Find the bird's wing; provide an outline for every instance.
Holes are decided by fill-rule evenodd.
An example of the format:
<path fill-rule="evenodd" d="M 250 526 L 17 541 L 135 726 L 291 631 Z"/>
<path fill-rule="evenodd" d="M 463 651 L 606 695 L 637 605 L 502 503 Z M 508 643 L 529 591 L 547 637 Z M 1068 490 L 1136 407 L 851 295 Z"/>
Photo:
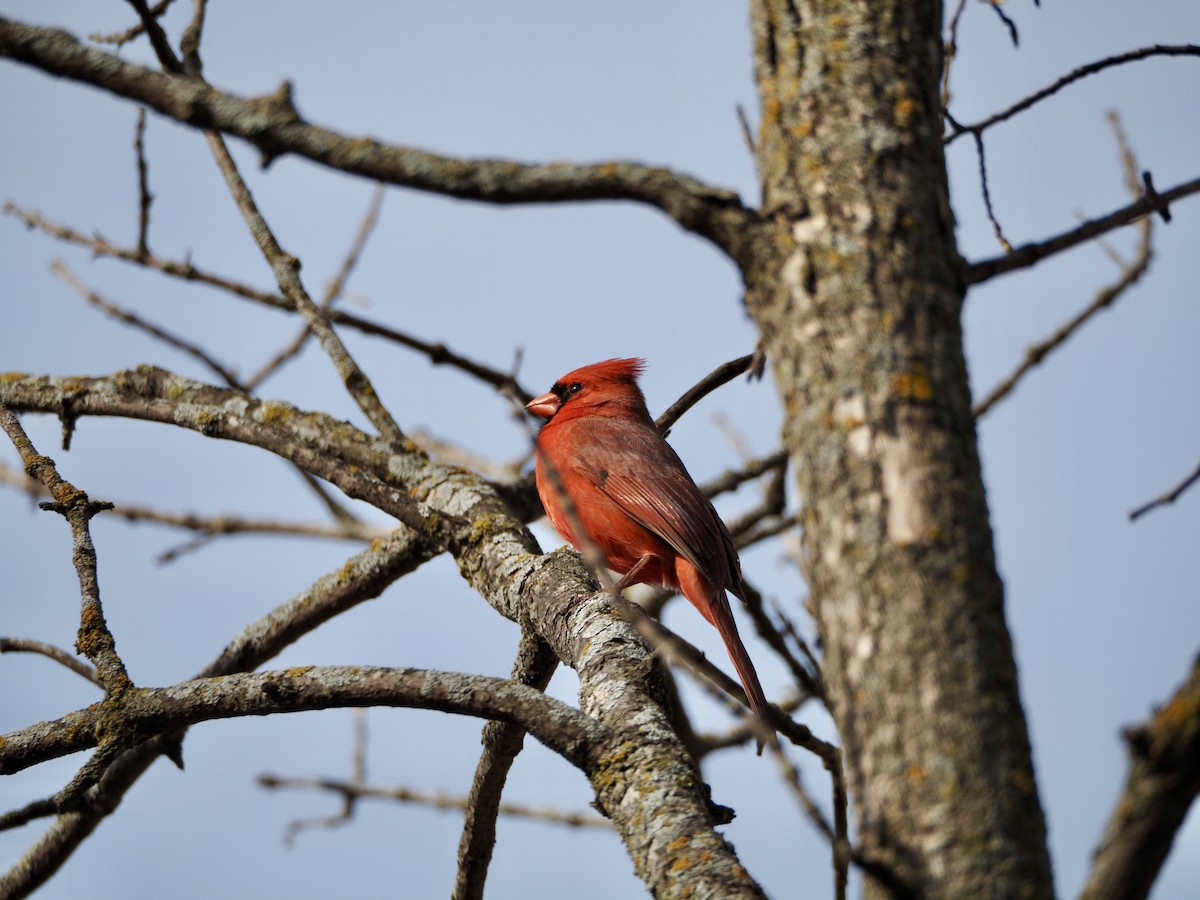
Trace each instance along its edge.
<path fill-rule="evenodd" d="M 676 453 L 659 435 L 652 425 L 591 417 L 587 422 L 593 431 L 588 441 L 579 443 L 575 460 L 578 470 L 637 522 L 663 540 L 715 584 L 740 591 L 740 573 L 732 538 L 710 502 L 694 482 Z"/>

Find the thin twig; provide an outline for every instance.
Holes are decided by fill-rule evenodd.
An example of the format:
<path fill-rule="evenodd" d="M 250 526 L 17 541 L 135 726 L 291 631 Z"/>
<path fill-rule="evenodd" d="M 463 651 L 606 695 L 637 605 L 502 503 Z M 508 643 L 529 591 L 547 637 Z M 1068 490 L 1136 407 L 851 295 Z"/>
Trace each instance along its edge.
<path fill-rule="evenodd" d="M 261 252 L 274 273 L 281 292 L 294 303 L 334 365 L 347 391 L 382 436 L 398 444 L 405 440 L 404 434 L 383 404 L 368 377 L 361 369 L 331 326 L 328 319 L 312 300 L 299 277 L 300 261 L 283 250 L 257 206 L 222 136 L 216 131 L 205 131 L 206 139 L 233 198 Z"/>
<path fill-rule="evenodd" d="M 198 360 L 227 384 L 237 390 L 245 389 L 235 373 L 198 345 L 174 334 L 169 331 L 106 299 L 83 283 L 71 270 L 64 260 L 54 260 L 51 265 L 51 272 L 73 288 L 89 303 L 117 320 L 136 328 Z"/>
<path fill-rule="evenodd" d="M 807 663 L 807 669 L 817 681 L 818 690 L 812 694 L 826 703 L 825 687 L 821 675 L 821 666 L 809 645 L 800 635 L 794 623 L 777 602 L 772 602 L 772 611 L 779 623 L 778 630 L 795 645 L 798 651 Z"/>
<path fill-rule="evenodd" d="M 1030 267 L 1042 260 L 1135 221 L 1149 214 L 1156 213 L 1169 221 L 1169 205 L 1177 200 L 1200 192 L 1200 177 L 1161 193 L 1147 190 L 1136 201 L 1109 214 L 1086 222 L 1072 230 L 1041 242 L 1026 244 L 1003 256 L 968 264 L 964 276 L 967 285 L 977 284 L 1002 274 Z M 1143 174 L 1143 186 L 1147 172 Z"/>
<path fill-rule="evenodd" d="M 957 54 L 958 46 L 958 30 L 960 21 L 966 6 L 967 0 L 958 0 L 958 4 L 950 19 L 947 32 L 947 37 L 943 47 L 944 54 L 940 100 L 943 111 L 947 111 L 950 103 L 950 76 L 952 63 Z"/>
<path fill-rule="evenodd" d="M 257 289 L 198 268 L 191 260 L 178 261 L 151 255 L 142 257 L 136 249 L 118 246 L 99 235 L 88 236 L 68 226 L 53 222 L 36 212 L 25 209 L 10 201 L 5 203 L 3 211 L 20 219 L 27 227 L 37 229 L 53 237 L 89 249 L 93 255 L 112 258 L 149 268 L 175 278 L 207 285 L 248 300 L 279 310 L 296 312 L 296 305 L 282 294 Z M 447 365 L 460 370 L 506 394 L 510 394 L 525 403 L 534 396 L 516 381 L 513 373 L 493 368 L 458 354 L 441 342 L 429 342 L 387 326 L 335 308 L 329 311 L 328 318 L 335 325 L 352 328 L 363 333 L 388 340 L 425 354 L 434 365 Z"/>
<path fill-rule="evenodd" d="M 386 528 L 373 526 L 354 520 L 333 525 L 320 522 L 294 522 L 246 517 L 235 514 L 222 514 L 204 516 L 193 513 L 178 513 L 135 504 L 115 501 L 109 511 L 112 516 L 134 523 L 149 522 L 197 532 L 208 539 L 221 535 L 244 534 L 262 534 L 309 537 L 336 540 L 347 540 L 365 543 L 386 537 L 391 531 Z M 0 462 L 0 482 L 22 490 L 36 500 L 46 496 L 44 485 Z M 168 551 L 158 557 L 160 562 L 171 561 L 184 550 Z"/>
<path fill-rule="evenodd" d="M 765 611 L 763 596 L 758 590 L 747 584 L 746 589 L 747 596 L 745 607 L 749 613 L 759 636 L 783 661 L 792 674 L 798 688 L 806 694 L 826 703 L 826 696 L 824 683 L 819 669 L 812 658 L 808 656 L 808 665 L 795 656 L 786 642 L 784 634 L 777 628 Z"/>
<path fill-rule="evenodd" d="M 385 192 L 383 184 L 377 184 L 372 193 L 370 202 L 349 249 L 337 273 L 327 285 L 319 305 L 322 311 L 327 313 L 344 292 L 345 284 L 358 262 L 369 238 L 377 223 Z M 306 325 L 294 339 L 247 380 L 247 389 L 253 391 L 268 377 L 300 352 L 312 332 L 311 328 Z"/>
<path fill-rule="evenodd" d="M 1139 236 L 1135 258 L 1121 273 L 1117 280 L 1097 293 L 1091 304 L 1042 341 L 1026 349 L 1023 361 L 982 400 L 975 406 L 974 413 L 976 420 L 985 415 L 999 402 L 1011 394 L 1020 381 L 1033 369 L 1042 363 L 1047 356 L 1063 345 L 1088 321 L 1097 313 L 1109 307 L 1142 277 L 1148 269 L 1152 256 L 1153 219 L 1145 216 L 1138 224 Z M 1139 190 L 1136 161 L 1130 149 L 1117 115 L 1110 112 L 1109 120 L 1115 136 L 1127 186 L 1135 196 Z"/>
<path fill-rule="evenodd" d="M 1014 47 L 1019 47 L 1019 36 L 1017 28 L 1014 21 L 1008 16 L 1000 6 L 999 0 L 984 0 L 985 4 L 991 7 L 1001 21 L 1007 28 Z"/>
<path fill-rule="evenodd" d="M 833 853 L 835 899 L 845 900 L 848 878 L 848 865 L 851 857 L 849 841 L 844 837 L 840 841 L 834 830 L 803 785 L 798 767 L 791 760 L 780 745 L 773 745 L 769 751 L 775 760 L 782 779 L 801 808 L 822 834 L 830 841 Z"/>
<path fill-rule="evenodd" d="M 749 121 L 748 116 L 744 108 L 741 104 L 737 104 L 735 108 L 737 117 L 745 144 L 752 158 L 757 158 L 757 151 L 756 142 Z"/>
<path fill-rule="evenodd" d="M 987 168 L 985 154 L 984 143 L 981 135 L 977 133 L 974 136 L 977 155 L 981 189 L 987 216 L 992 226 L 996 237 L 1006 253 L 1011 253 L 1014 248 L 1005 236 L 994 211 L 989 188 Z"/>
<path fill-rule="evenodd" d="M 140 22 L 123 31 L 112 33 L 92 33 L 87 38 L 93 42 L 113 44 L 118 48 L 142 35 L 145 31 L 145 26 Z M 161 1 L 148 9 L 152 16 L 159 17 L 164 13 L 174 0 L 159 0 Z"/>
<path fill-rule="evenodd" d="M 351 773 L 349 782 L 325 782 L 315 779 L 290 779 L 264 774 L 257 779 L 260 786 L 267 788 L 289 788 L 308 787 L 330 789 L 328 785 L 338 785 L 332 788 L 342 796 L 343 804 L 340 813 L 329 816 L 294 819 L 287 824 L 284 835 L 284 844 L 290 847 L 294 845 L 296 837 L 301 831 L 315 828 L 334 829 L 352 821 L 357 805 L 357 801 L 368 788 L 367 783 L 366 753 L 368 733 L 366 709 L 354 709 L 354 743 L 352 753 Z"/>
<path fill-rule="evenodd" d="M 736 489 L 742 484 L 770 471 L 784 468 L 787 464 L 786 450 L 779 450 L 767 456 L 749 460 L 736 469 L 730 469 L 701 485 L 702 490 L 709 499 Z"/>
<path fill-rule="evenodd" d="M 693 733 L 688 745 L 697 760 L 722 750 L 742 747 L 755 738 L 752 724 L 746 724 L 744 719 L 722 732 L 705 732 Z M 776 704 L 785 715 L 793 715 L 809 698 L 805 696 L 792 696 L 783 698 Z"/>
<path fill-rule="evenodd" d="M 707 395 L 740 375 L 749 372 L 755 357 L 752 353 L 721 365 L 686 392 L 663 413 L 659 416 L 655 423 L 662 435 L 667 436 L 675 423 L 692 407 Z"/>
<path fill-rule="evenodd" d="M 264 774 L 257 779 L 260 786 L 269 789 L 300 789 L 330 791 L 354 799 L 383 799 L 446 810 L 462 811 L 468 808 L 468 797 L 440 792 L 423 791 L 402 786 L 380 786 L 362 785 L 331 779 L 301 778 L 287 778 Z M 543 806 L 536 807 L 505 802 L 498 805 L 499 814 L 542 820 L 574 827 L 612 828 L 610 821 L 592 813 L 569 811 Z M 316 825 L 340 825 L 340 815 L 323 819 L 304 820 Z"/>
<path fill-rule="evenodd" d="M 1130 521 L 1135 521 L 1143 515 L 1159 507 L 1172 504 L 1189 488 L 1200 480 L 1200 465 L 1196 470 L 1173 488 L 1130 512 L 1129 517 Z"/>
<path fill-rule="evenodd" d="M 1078 80 L 1112 67 L 1156 56 L 1200 56 L 1200 45 L 1154 45 L 1110 57 L 1079 67 L 1048 86 L 1023 99 L 1012 106 L 981 121 L 973 124 L 953 126 L 951 133 L 943 140 L 947 145 L 965 133 L 977 134 L 994 125 L 1009 119 Z"/>
<path fill-rule="evenodd" d="M 148 187 L 148 167 L 145 151 L 144 137 L 145 131 L 145 107 L 139 107 L 135 136 L 135 149 L 138 175 L 139 197 L 138 239 L 137 246 L 140 255 L 149 255 L 148 235 L 151 205 L 154 199 Z"/>
<path fill-rule="evenodd" d="M 80 281 L 60 259 L 51 265 L 52 270 L 80 293 L 86 300 L 117 319 L 138 328 L 197 359 L 215 373 L 231 388 L 251 394 L 249 387 L 241 381 L 233 370 L 218 361 L 203 348 L 172 333 L 103 298 Z M 357 539 L 355 533 L 363 528 L 357 517 L 331 495 L 320 481 L 302 469 L 296 468 L 302 478 L 340 524 L 337 535 Z M 183 553 L 197 549 L 218 533 L 233 533 L 229 531 L 202 529 L 210 532 L 204 540 L 191 542 L 184 547 L 168 551 L 159 557 L 160 562 L 171 561 Z M 305 532 L 320 536 L 330 536 L 315 532 Z M 252 528 L 240 530 L 260 530 Z"/>
<path fill-rule="evenodd" d="M 19 637 L 0 637 L 0 653 L 11 652 L 21 652 L 38 654 L 46 657 L 69 669 L 94 684 L 101 686 L 94 668 L 84 663 L 60 648 L 45 642 Z"/>

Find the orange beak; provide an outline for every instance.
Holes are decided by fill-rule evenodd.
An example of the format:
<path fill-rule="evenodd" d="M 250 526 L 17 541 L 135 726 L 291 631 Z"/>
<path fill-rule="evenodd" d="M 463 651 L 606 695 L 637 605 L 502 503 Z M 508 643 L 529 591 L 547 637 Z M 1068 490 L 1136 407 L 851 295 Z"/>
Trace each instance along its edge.
<path fill-rule="evenodd" d="M 561 401 L 557 395 L 552 392 L 548 392 L 535 398 L 525 405 L 526 410 L 535 415 L 542 418 L 549 419 L 557 412 L 561 405 Z"/>

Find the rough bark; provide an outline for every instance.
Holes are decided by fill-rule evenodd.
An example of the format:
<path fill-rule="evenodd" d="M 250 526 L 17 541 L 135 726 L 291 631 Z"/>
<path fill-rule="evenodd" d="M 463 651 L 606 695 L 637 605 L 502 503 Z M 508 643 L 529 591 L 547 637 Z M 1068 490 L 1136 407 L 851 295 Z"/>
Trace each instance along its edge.
<path fill-rule="evenodd" d="M 1175 693 L 1145 724 L 1125 731 L 1130 757 L 1130 768 L 1126 783 L 1096 850 L 1091 873 L 1080 895 L 1081 900 L 1130 900 L 1147 897 L 1196 796 L 1200 791 L 1200 657 L 1194 660 L 1188 677 Z"/>
<path fill-rule="evenodd" d="M 757 149 L 765 223 L 743 262 L 748 310 L 761 328 L 786 410 L 785 445 L 798 475 L 803 511 L 804 569 L 825 654 L 823 672 L 843 743 L 862 856 L 889 869 L 916 894 L 938 897 L 1050 897 L 1050 866 L 980 471 L 960 327 L 964 282 L 948 201 L 937 86 L 941 55 L 939 2 L 760 0 L 753 5 L 756 73 L 763 113 Z M 887 891 L 868 879 L 868 896 Z"/>

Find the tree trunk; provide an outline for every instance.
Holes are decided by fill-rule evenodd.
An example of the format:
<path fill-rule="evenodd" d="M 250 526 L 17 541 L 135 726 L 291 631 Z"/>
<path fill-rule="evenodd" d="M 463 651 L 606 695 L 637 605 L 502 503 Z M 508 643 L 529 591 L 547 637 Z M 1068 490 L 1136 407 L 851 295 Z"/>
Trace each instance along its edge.
<path fill-rule="evenodd" d="M 798 473 L 803 515 L 804 570 L 821 639 L 831 710 L 841 733 L 861 852 L 918 894 L 936 897 L 1049 897 L 1053 892 L 1050 865 L 981 477 L 960 324 L 964 285 L 948 201 L 939 101 L 941 4 L 924 0 L 756 0 L 753 7 L 756 72 L 763 113 L 757 149 L 765 223 L 742 253 L 747 308 L 762 331 L 786 409 L 785 444 Z M 886 891 L 868 878 L 868 896 Z"/>

